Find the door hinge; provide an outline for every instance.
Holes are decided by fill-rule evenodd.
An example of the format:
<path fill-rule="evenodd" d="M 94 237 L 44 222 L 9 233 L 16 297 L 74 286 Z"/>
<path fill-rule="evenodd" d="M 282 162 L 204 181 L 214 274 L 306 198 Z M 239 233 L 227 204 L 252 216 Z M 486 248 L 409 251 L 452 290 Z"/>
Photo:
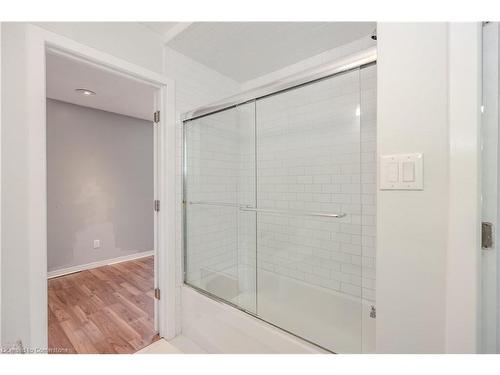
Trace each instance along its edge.
<path fill-rule="evenodd" d="M 159 288 L 155 288 L 154 291 L 154 295 L 156 299 L 160 300 L 160 290 Z"/>
<path fill-rule="evenodd" d="M 481 247 L 484 249 L 491 249 L 493 246 L 493 224 L 489 222 L 482 222 L 481 225 Z"/>
<path fill-rule="evenodd" d="M 154 211 L 159 212 L 160 210 L 160 202 L 159 200 L 155 200 L 154 203 Z"/>
<path fill-rule="evenodd" d="M 369 313 L 370 318 L 376 318 L 376 307 L 373 305 L 371 305 L 370 308 L 370 315 Z"/>
<path fill-rule="evenodd" d="M 154 123 L 159 123 L 160 121 L 160 111 L 156 111 L 156 113 L 155 111 L 153 115 L 154 121 Z"/>

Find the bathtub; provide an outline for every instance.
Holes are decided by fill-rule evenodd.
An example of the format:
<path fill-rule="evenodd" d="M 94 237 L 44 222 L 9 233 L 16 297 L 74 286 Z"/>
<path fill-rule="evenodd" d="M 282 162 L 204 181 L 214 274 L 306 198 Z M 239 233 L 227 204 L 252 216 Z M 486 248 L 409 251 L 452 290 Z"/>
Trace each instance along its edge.
<path fill-rule="evenodd" d="M 237 288 L 238 280 L 230 273 L 205 273 L 202 288 L 212 294 L 216 295 L 253 313 L 258 309 L 258 318 L 248 314 L 218 300 L 214 300 L 185 284 L 182 293 L 182 333 L 206 348 L 208 352 L 223 353 L 320 353 L 328 351 L 339 353 L 375 353 L 375 319 L 370 317 L 370 308 L 373 303 L 325 288 L 308 284 L 298 280 L 259 269 L 257 300 L 253 288 Z M 255 282 L 248 284 L 248 276 L 245 285 L 255 285 Z M 242 279 L 240 270 L 240 285 Z"/>

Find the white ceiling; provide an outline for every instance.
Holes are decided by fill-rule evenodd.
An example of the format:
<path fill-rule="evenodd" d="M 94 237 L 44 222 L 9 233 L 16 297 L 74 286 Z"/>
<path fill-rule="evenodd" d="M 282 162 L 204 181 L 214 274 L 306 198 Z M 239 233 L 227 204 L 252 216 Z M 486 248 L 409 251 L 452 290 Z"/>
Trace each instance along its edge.
<path fill-rule="evenodd" d="M 261 76 L 320 53 L 369 35 L 376 28 L 376 23 L 358 22 L 201 22 L 197 23 L 177 22 L 149 22 L 142 25 L 161 36 L 168 46 L 189 57 L 239 82 L 243 82 Z M 132 80 L 90 64 L 58 54 L 51 53 L 47 54 L 47 97 L 80 105 L 122 114 L 143 119 L 152 120 L 154 88 L 144 83 Z M 96 96 L 83 96 L 75 92 L 75 88 L 84 88 L 97 92 Z"/>
<path fill-rule="evenodd" d="M 178 24 L 178 22 L 142 22 L 140 23 L 157 33 L 163 36 L 168 34 L 169 30 L 170 30 Z"/>
<path fill-rule="evenodd" d="M 171 22 L 163 23 L 143 23 L 163 36 L 168 46 L 189 57 L 239 82 L 243 82 L 256 78 L 307 58 L 361 38 L 369 36 L 376 27 L 376 23 L 372 22 L 198 22 L 186 24 L 182 27 Z"/>
<path fill-rule="evenodd" d="M 155 88 L 145 83 L 134 80 L 90 64 L 72 58 L 48 52 L 46 61 L 47 77 L 46 94 L 48 98 L 55 99 L 79 105 L 121 114 L 151 121 L 154 108 L 154 94 Z M 84 96 L 75 92 L 76 88 L 84 88 L 96 92 L 96 96 Z"/>
<path fill-rule="evenodd" d="M 140 22 L 140 23 L 161 36 L 164 38 L 169 35 L 169 34 L 172 30 L 176 28 L 176 26 L 180 24 L 182 22 Z"/>

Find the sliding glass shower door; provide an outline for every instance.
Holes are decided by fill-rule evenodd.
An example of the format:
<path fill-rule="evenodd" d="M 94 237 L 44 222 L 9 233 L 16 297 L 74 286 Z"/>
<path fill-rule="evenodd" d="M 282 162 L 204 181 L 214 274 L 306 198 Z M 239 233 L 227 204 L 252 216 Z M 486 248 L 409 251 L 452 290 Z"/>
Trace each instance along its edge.
<path fill-rule="evenodd" d="M 268 321 L 324 347 L 341 352 L 361 352 L 361 265 L 353 259 L 361 256 L 360 113 L 360 89 L 359 70 L 357 70 L 257 101 L 257 206 L 272 210 L 259 212 L 257 221 L 258 297 L 259 316 Z"/>
<path fill-rule="evenodd" d="M 184 228 L 185 254 L 185 281 L 189 284 L 250 312 L 256 313 L 256 239 L 255 235 L 256 227 L 255 212 L 245 212 L 240 208 L 256 206 L 255 173 L 255 103 L 249 103 L 185 123 L 185 160 L 184 201 L 185 209 Z"/>
<path fill-rule="evenodd" d="M 190 120 L 185 122 L 185 238 L 185 283 L 248 312 L 261 319 L 328 350 L 341 353 L 371 352 L 374 330 L 374 304 L 375 124 L 375 66 L 367 66 L 263 97 L 242 105 Z"/>

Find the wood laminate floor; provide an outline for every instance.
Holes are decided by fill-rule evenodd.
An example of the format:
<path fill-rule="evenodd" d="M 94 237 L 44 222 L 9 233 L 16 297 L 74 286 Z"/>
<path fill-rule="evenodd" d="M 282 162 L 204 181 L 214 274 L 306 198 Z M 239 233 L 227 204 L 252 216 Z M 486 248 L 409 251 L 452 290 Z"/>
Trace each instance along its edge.
<path fill-rule="evenodd" d="M 88 270 L 48 280 L 48 337 L 50 353 L 133 353 L 159 339 L 154 329 L 154 283 L 153 256 Z"/>

